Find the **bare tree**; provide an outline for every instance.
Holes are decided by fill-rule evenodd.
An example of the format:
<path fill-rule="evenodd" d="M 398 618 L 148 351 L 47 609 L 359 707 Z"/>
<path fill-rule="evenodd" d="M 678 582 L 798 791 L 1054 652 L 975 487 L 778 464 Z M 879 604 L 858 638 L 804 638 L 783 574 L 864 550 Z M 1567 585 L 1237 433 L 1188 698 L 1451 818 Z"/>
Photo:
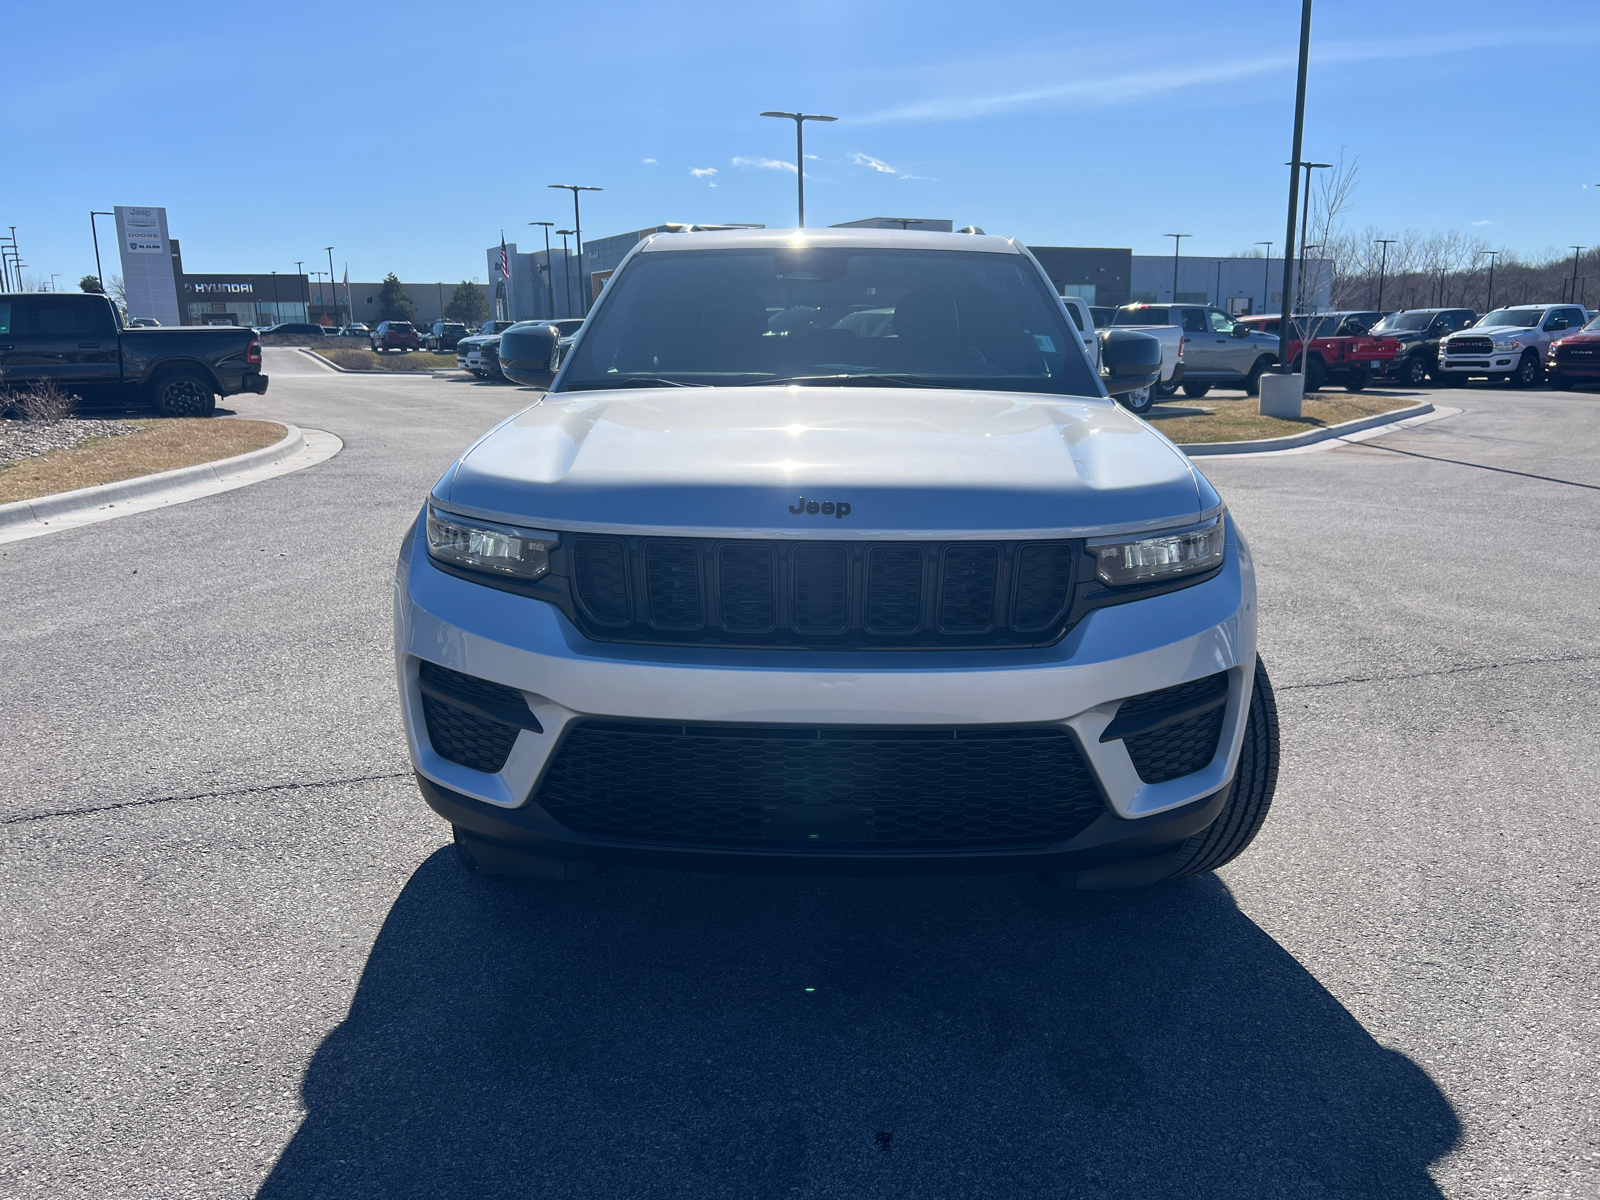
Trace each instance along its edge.
<path fill-rule="evenodd" d="M 1359 184 L 1359 155 L 1346 162 L 1345 148 L 1341 147 L 1338 161 L 1331 170 L 1323 172 L 1314 178 L 1311 195 L 1311 211 L 1306 232 L 1307 243 L 1322 247 L 1315 261 L 1309 258 L 1306 267 L 1311 276 L 1306 285 L 1308 306 L 1322 286 L 1324 274 L 1331 272 L 1330 290 L 1333 307 L 1337 309 L 1344 303 L 1355 265 L 1349 257 L 1355 253 L 1354 239 L 1344 229 L 1345 216 L 1354 206 L 1354 196 Z"/>

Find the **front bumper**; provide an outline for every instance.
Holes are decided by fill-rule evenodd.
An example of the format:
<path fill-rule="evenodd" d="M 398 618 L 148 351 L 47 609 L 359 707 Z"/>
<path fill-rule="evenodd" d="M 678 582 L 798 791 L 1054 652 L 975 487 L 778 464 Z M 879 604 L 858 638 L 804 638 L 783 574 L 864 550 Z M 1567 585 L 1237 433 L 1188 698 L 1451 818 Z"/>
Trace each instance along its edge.
<path fill-rule="evenodd" d="M 1255 585 L 1249 550 L 1229 518 L 1226 562 L 1218 576 L 1180 591 L 1093 611 L 1054 646 L 1022 650 L 848 651 L 697 648 L 594 642 L 583 637 L 555 606 L 450 576 L 431 565 L 415 527 L 405 540 L 395 580 L 396 654 L 404 721 L 412 762 L 427 802 L 456 826 L 492 847 L 556 862 L 623 862 L 699 869 L 914 874 L 987 871 L 1110 869 L 1110 863 L 1138 858 L 1143 869 L 1214 819 L 1233 777 L 1248 709 L 1256 643 Z M 568 728 L 588 719 L 771 726 L 942 727 L 1060 726 L 1072 735 L 1106 803 L 1095 823 L 1068 839 L 1021 849 L 852 849 L 782 845 L 705 846 L 591 837 L 561 825 L 532 799 Z M 1122 740 L 1100 741 L 1124 699 L 1221 673 L 1228 677 L 1228 694 L 1216 753 L 1203 769 L 1165 782 L 1143 783 Z M 520 690 L 540 729 L 520 731 L 499 772 L 477 771 L 436 754 L 429 737 L 419 681 L 421 661 Z"/>

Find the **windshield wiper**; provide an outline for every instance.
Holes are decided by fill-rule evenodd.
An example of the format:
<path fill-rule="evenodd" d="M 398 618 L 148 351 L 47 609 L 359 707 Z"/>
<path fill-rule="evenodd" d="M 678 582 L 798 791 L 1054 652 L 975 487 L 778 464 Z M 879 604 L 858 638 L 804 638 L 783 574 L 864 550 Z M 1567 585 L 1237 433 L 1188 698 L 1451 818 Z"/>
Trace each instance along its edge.
<path fill-rule="evenodd" d="M 588 390 L 661 387 L 703 388 L 713 386 L 709 384 L 685 382 L 658 376 L 630 376 L 595 380 L 576 380 L 563 390 Z"/>

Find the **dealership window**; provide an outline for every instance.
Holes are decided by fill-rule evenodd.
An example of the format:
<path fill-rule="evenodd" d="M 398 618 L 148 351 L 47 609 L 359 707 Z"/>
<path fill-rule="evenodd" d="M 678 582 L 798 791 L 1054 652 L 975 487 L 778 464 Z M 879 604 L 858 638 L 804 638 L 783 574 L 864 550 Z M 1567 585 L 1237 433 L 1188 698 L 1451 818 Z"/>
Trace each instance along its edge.
<path fill-rule="evenodd" d="M 1058 283 L 1057 287 L 1060 295 L 1064 297 L 1075 297 L 1083 299 L 1087 304 L 1094 305 L 1096 301 L 1097 284 L 1064 284 Z"/>
<path fill-rule="evenodd" d="M 187 307 L 188 313 L 187 325 L 219 325 L 248 326 L 260 328 L 284 322 L 307 322 L 307 308 L 304 302 L 274 302 L 247 300 L 243 301 L 190 301 Z"/>

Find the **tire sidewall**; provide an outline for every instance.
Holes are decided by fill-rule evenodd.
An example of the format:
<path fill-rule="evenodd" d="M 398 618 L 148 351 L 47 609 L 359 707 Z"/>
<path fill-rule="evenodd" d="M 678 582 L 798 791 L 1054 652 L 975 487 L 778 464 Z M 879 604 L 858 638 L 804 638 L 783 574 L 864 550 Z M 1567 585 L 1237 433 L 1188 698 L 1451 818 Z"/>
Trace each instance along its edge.
<path fill-rule="evenodd" d="M 152 406 L 160 417 L 171 419 L 209 416 L 215 409 L 215 389 L 209 380 L 204 379 L 196 372 L 170 373 L 158 379 L 152 386 Z"/>

